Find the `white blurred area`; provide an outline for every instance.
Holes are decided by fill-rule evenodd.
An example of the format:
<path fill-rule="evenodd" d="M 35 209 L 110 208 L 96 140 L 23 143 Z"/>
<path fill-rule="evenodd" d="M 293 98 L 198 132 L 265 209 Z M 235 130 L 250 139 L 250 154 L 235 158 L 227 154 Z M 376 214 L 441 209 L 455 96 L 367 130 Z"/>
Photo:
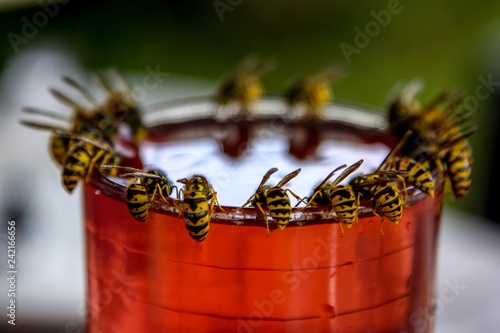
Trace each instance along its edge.
<path fill-rule="evenodd" d="M 7 260 L 6 221 L 16 220 L 17 303 L 17 328 L 33 323 L 51 327 L 55 324 L 63 332 L 67 323 L 83 323 L 85 304 L 85 282 L 82 200 L 80 185 L 70 196 L 61 186 L 60 170 L 51 159 L 48 150 L 49 132 L 25 127 L 19 124 L 19 119 L 27 119 L 64 126 L 64 122 L 21 112 L 21 107 L 30 106 L 70 115 L 70 108 L 57 101 L 49 92 L 48 88 L 55 88 L 80 101 L 85 102 L 78 94 L 61 81 L 61 76 L 68 76 L 92 88 L 98 98 L 102 98 L 103 94 L 92 80 L 90 73 L 82 68 L 77 56 L 58 42 L 33 42 L 23 47 L 20 53 L 8 62 L 0 77 L 0 216 L 2 229 L 0 233 L 0 253 L 5 254 L 0 260 L 0 305 L 7 304 L 7 285 L 5 264 Z M 195 95 L 213 94 L 214 83 L 170 75 L 154 89 L 146 91 L 144 103 L 150 105 L 167 100 Z M 133 84 L 140 85 L 146 72 L 126 72 Z M 12 329 L 3 318 L 0 323 L 0 331 Z M 156 68 L 157 64 L 150 64 L 150 68 Z M 168 68 L 160 68 L 164 73 Z M 2 318 L 6 317 L 2 310 Z"/>
<path fill-rule="evenodd" d="M 48 92 L 48 87 L 55 87 L 75 97 L 76 93 L 62 83 L 60 79 L 64 74 L 90 86 L 90 74 L 82 68 L 77 56 L 58 42 L 33 43 L 23 48 L 21 52 L 9 62 L 0 77 L 0 224 L 4 230 L 0 230 L 0 271 L 0 306 L 7 303 L 7 282 L 5 276 L 6 221 L 16 219 L 16 243 L 18 326 L 41 327 L 52 327 L 51 332 L 64 332 L 68 324 L 75 322 L 83 330 L 85 290 L 84 248 L 80 186 L 69 196 L 60 185 L 60 171 L 51 160 L 48 150 L 48 132 L 23 127 L 18 123 L 19 119 L 36 119 L 59 124 L 55 121 L 20 113 L 22 106 L 31 106 L 69 114 L 69 108 L 55 100 Z M 500 231 L 479 218 L 445 208 L 440 240 L 437 299 L 441 307 L 437 309 L 436 333 L 455 332 L 495 332 L 500 326 L 500 290 L 497 285 L 500 280 L 499 238 Z M 163 101 L 190 96 L 213 94 L 215 83 L 170 75 L 156 89 L 148 91 L 144 104 L 151 105 Z M 146 72 L 126 72 L 132 82 L 139 85 Z M 2 319 L 0 326 L 0 332 L 17 332 Z M 455 295 L 448 284 L 456 282 L 460 287 Z M 1 317 L 5 319 L 4 311 L 0 311 Z M 42 329 L 32 332 L 50 332 Z M 158 64 L 149 64 L 153 69 Z M 160 68 L 168 73 L 169 68 Z"/>
<path fill-rule="evenodd" d="M 0 194 L 2 227 L 9 220 L 16 219 L 16 247 L 18 316 L 34 321 L 55 321 L 63 317 L 69 320 L 82 318 L 77 309 L 81 308 L 84 297 L 84 269 L 82 253 L 83 243 L 81 222 L 81 196 L 79 191 L 70 196 L 59 186 L 60 180 L 59 171 L 51 161 L 48 151 L 48 132 L 33 130 L 20 125 L 18 121 L 23 115 L 19 112 L 22 106 L 35 106 L 46 109 L 69 112 L 48 94 L 47 87 L 61 86 L 60 79 L 61 75 L 80 75 L 77 60 L 68 51 L 50 43 L 43 45 L 29 46 L 9 62 L 1 76 L 0 131 L 0 147 L 2 159 L 0 166 Z M 6 279 L 0 279 L 0 303 L 5 304 L 7 285 Z M 7 247 L 6 241 L 1 247 Z"/>

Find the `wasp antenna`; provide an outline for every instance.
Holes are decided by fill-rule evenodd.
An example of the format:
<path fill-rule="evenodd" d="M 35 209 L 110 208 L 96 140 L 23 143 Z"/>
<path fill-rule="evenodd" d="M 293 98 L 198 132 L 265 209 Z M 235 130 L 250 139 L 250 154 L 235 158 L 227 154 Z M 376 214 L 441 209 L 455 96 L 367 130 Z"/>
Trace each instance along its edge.
<path fill-rule="evenodd" d="M 71 87 L 78 91 L 84 98 L 94 106 L 98 105 L 98 103 L 94 96 L 86 89 L 76 81 L 69 77 L 64 76 L 63 75 L 62 80 Z"/>
<path fill-rule="evenodd" d="M 56 132 L 67 132 L 67 130 L 61 127 L 53 126 L 54 125 L 40 123 L 29 121 L 24 120 L 20 120 L 19 123 L 25 126 L 31 127 L 36 129 L 49 130 Z"/>
<path fill-rule="evenodd" d="M 81 108 L 81 106 L 77 103 L 71 99 L 67 96 L 57 90 L 53 88 L 50 88 L 49 90 L 52 95 L 61 102 L 72 107 L 77 108 Z"/>
<path fill-rule="evenodd" d="M 95 72 L 94 75 L 95 78 L 98 84 L 105 90 L 109 93 L 113 93 L 113 90 L 104 77 L 103 74 L 99 72 Z"/>
<path fill-rule="evenodd" d="M 24 107 L 20 110 L 25 113 L 36 114 L 46 116 L 51 118 L 60 120 L 65 121 L 69 121 L 69 117 L 66 116 L 61 114 L 46 110 L 30 107 Z"/>
<path fill-rule="evenodd" d="M 187 184 L 188 183 L 188 179 L 187 178 L 183 178 L 176 181 L 183 184 Z"/>

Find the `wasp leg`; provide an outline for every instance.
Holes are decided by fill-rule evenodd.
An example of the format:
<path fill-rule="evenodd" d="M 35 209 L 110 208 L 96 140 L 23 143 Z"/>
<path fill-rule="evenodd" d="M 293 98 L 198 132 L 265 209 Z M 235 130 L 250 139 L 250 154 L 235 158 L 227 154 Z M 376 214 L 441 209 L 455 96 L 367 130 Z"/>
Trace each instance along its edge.
<path fill-rule="evenodd" d="M 403 185 L 404 191 L 404 206 L 407 207 L 408 196 L 406 184 L 406 180 L 400 175 L 396 175 Z"/>
<path fill-rule="evenodd" d="M 292 191 L 290 189 L 286 189 L 285 192 L 288 192 L 293 196 L 299 201 L 300 204 L 301 202 L 307 205 L 307 202 L 306 202 Z"/>
<path fill-rule="evenodd" d="M 298 208 L 297 207 L 301 202 L 305 202 L 306 203 L 306 207 L 307 207 L 307 203 L 305 199 L 309 200 L 308 201 L 310 200 L 309 197 L 304 197 L 298 202 L 297 203 L 294 207 L 294 208 Z"/>
<path fill-rule="evenodd" d="M 96 155 L 92 158 L 88 169 L 87 172 L 87 174 L 85 178 L 85 182 L 86 184 L 89 180 L 91 176 L 96 163 L 102 156 L 105 152 L 104 150 L 99 150 Z"/>
<path fill-rule="evenodd" d="M 313 201 L 317 194 L 319 194 L 319 191 L 316 191 L 310 198 L 304 197 L 304 198 L 299 200 L 295 207 L 299 205 L 301 202 L 305 202 L 306 206 L 298 209 L 298 210 L 302 212 L 308 207 L 312 207 L 311 202 L 313 202 Z M 302 199 L 307 199 L 305 198 L 309 199 L 308 202 L 306 202 Z"/>
<path fill-rule="evenodd" d="M 331 214 L 328 212 L 326 212 L 326 214 L 338 221 L 341 231 L 341 237 L 345 236 L 344 235 L 344 230 L 342 224 L 343 224 L 340 219 L 336 216 Z"/>
<path fill-rule="evenodd" d="M 379 213 L 378 215 L 377 209 L 375 206 L 372 211 L 374 215 L 378 217 L 381 220 L 380 225 L 380 231 L 383 236 L 384 234 L 382 227 L 383 222 L 383 218 Z"/>
<path fill-rule="evenodd" d="M 442 189 L 442 197 L 444 198 L 448 196 L 450 194 L 451 190 L 451 183 L 448 176 L 445 174 L 445 170 L 443 165 L 441 161 L 441 159 L 437 158 L 434 162 L 439 172 L 439 177 L 438 182 L 441 183 Z"/>
<path fill-rule="evenodd" d="M 176 202 L 174 199 L 173 203 L 176 208 L 177 209 L 179 213 L 178 218 L 181 218 L 182 214 L 183 216 L 183 212 L 182 201 L 180 199 L 180 195 L 181 193 L 184 198 L 184 191 L 185 190 L 181 189 L 178 194 L 178 197 Z"/>
<path fill-rule="evenodd" d="M 260 210 L 264 216 L 266 224 L 267 232 L 267 237 L 269 237 L 270 230 L 269 229 L 269 225 L 267 213 L 264 211 L 260 203 L 258 201 L 256 204 L 257 206 Z"/>
<path fill-rule="evenodd" d="M 238 210 L 242 209 L 243 208 L 249 204 L 250 202 L 251 204 L 251 202 L 256 195 L 257 194 L 253 194 L 247 201 L 246 203 L 237 209 Z"/>
<path fill-rule="evenodd" d="M 156 193 L 158 192 L 160 196 L 163 200 L 165 202 L 167 202 L 166 198 L 163 196 L 161 188 L 159 184 L 157 183 L 154 191 L 152 197 L 151 201 L 153 200 Z"/>
<path fill-rule="evenodd" d="M 209 211 L 209 222 L 211 219 L 212 215 L 214 206 L 216 202 L 217 202 L 217 203 L 220 209 L 221 208 L 220 205 L 219 206 L 216 196 L 216 192 L 213 192 L 211 196 L 211 201 Z"/>
<path fill-rule="evenodd" d="M 136 180 L 137 179 L 131 178 L 130 177 L 129 182 L 127 186 L 127 188 L 130 187 L 130 186 L 133 182 L 134 184 Z"/>
<path fill-rule="evenodd" d="M 222 210 L 225 213 L 227 214 L 228 213 L 220 204 L 217 199 L 217 192 L 215 192 L 213 188 L 211 188 L 212 192 L 212 193 L 209 197 L 209 198 L 213 198 L 213 199 L 217 204 L 217 205 L 221 211 Z"/>
<path fill-rule="evenodd" d="M 179 191 L 177 187 L 178 186 L 173 186 L 171 187 L 173 191 L 174 187 L 176 190 L 176 195 L 178 199 L 179 197 Z"/>
<path fill-rule="evenodd" d="M 358 220 L 359 209 L 361 194 L 362 193 L 358 193 L 357 196 L 356 206 L 358 211 L 358 213 L 355 218 L 356 220 L 355 219 L 356 223 L 356 226 L 359 227 L 359 218 Z"/>
<path fill-rule="evenodd" d="M 154 199 L 157 192 L 158 192 L 156 186 L 153 192 L 149 201 L 150 204 Z M 160 193 L 161 196 L 161 189 L 159 193 Z"/>

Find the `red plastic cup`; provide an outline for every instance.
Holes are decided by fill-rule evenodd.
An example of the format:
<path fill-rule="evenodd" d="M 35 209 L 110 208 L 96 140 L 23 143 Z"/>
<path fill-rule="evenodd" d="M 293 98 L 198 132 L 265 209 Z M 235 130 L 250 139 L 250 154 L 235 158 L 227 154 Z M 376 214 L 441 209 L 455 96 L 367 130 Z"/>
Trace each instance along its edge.
<path fill-rule="evenodd" d="M 124 200 L 127 181 L 96 176 L 84 189 L 88 276 L 88 310 L 87 323 L 89 332 L 243 332 L 432 332 L 432 306 L 436 258 L 436 246 L 442 200 L 441 190 L 432 198 L 408 187 L 409 198 L 399 225 L 384 219 L 381 235 L 380 219 L 372 214 L 370 202 L 363 202 L 358 225 L 345 229 L 342 237 L 339 222 L 325 213 L 328 207 L 293 209 L 292 220 L 282 232 L 270 221 L 271 234 L 266 238 L 266 224 L 259 209 L 247 208 L 236 212 L 260 182 L 263 173 L 244 186 L 214 187 L 227 214 L 216 208 L 212 217 L 209 234 L 205 241 L 197 242 L 192 239 L 172 203 L 154 202 L 146 222 L 138 222 L 130 215 Z M 255 114 L 249 117 L 223 119 L 215 116 L 209 102 L 175 105 L 150 115 L 150 136 L 142 149 L 147 149 L 156 162 L 171 148 L 169 144 L 189 150 L 195 140 L 207 138 L 220 144 L 219 154 L 229 165 L 243 159 L 248 150 L 259 149 L 251 143 L 253 139 L 271 140 L 275 134 L 288 143 L 276 160 L 289 158 L 299 164 L 319 166 L 322 172 L 313 179 L 302 180 L 308 192 L 333 169 L 347 162 L 342 159 L 328 164 L 314 158 L 318 152 L 344 144 L 352 144 L 350 160 L 356 160 L 371 147 L 390 146 L 395 144 L 384 134 L 384 118 L 371 112 L 340 106 L 329 106 L 324 119 L 303 121 L 285 117 L 278 101 L 262 101 L 256 107 Z M 237 192 L 245 192 L 242 202 L 225 204 L 222 193 L 228 198 Z M 370 162 L 376 167 L 388 152 L 387 148 Z M 293 188 L 300 176 L 286 187 L 303 196 L 312 194 Z M 170 163 L 180 169 L 182 159 Z M 204 174 L 210 179 L 212 171 L 208 168 Z M 186 170 L 185 177 L 191 176 L 193 170 Z M 262 165 L 272 164 L 263 157 Z"/>

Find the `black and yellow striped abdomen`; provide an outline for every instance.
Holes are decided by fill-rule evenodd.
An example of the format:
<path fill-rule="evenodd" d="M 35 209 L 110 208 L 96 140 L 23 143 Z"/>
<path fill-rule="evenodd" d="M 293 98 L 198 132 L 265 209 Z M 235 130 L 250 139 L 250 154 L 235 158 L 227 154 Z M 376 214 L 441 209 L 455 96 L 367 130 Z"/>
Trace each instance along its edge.
<path fill-rule="evenodd" d="M 149 206 L 149 199 L 147 191 L 146 186 L 142 184 L 133 183 L 128 186 L 126 193 L 126 198 L 127 206 L 131 214 L 137 221 L 141 222 L 145 222 L 148 216 Z"/>
<path fill-rule="evenodd" d="M 76 186 L 79 181 L 86 176 L 89 167 L 93 156 L 94 156 L 95 147 L 88 143 L 80 142 L 79 144 L 75 144 L 70 150 L 67 155 L 64 162 L 63 167 L 62 177 L 63 185 L 70 194 Z"/>
<path fill-rule="evenodd" d="M 393 182 L 388 182 L 390 183 L 375 186 L 373 192 L 374 201 L 373 203 L 374 207 L 374 211 L 382 213 L 388 219 L 396 224 L 398 224 L 401 219 L 403 211 L 403 202 L 397 184 Z"/>
<path fill-rule="evenodd" d="M 205 195 L 201 192 L 189 192 L 184 194 L 182 206 L 183 215 L 186 226 L 191 237 L 195 240 L 199 242 L 203 241 L 207 237 L 209 230 L 210 215 L 209 210 L 209 204 Z"/>
<path fill-rule="evenodd" d="M 394 163 L 393 168 L 398 171 L 406 171 L 409 173 L 403 178 L 410 184 L 414 186 L 423 192 L 432 197 L 434 196 L 435 187 L 435 183 L 429 170 L 425 168 L 423 164 L 416 161 L 408 157 L 404 157 L 399 159 Z"/>
<path fill-rule="evenodd" d="M 332 190 L 330 194 L 330 198 L 331 204 L 339 220 L 349 228 L 353 225 L 352 224 L 358 220 L 358 204 L 356 196 L 351 186 L 340 185 L 336 187 Z"/>
<path fill-rule="evenodd" d="M 471 175 L 473 159 L 472 150 L 470 145 L 467 140 L 463 140 L 462 142 L 451 148 L 446 157 L 446 166 L 447 174 L 451 182 L 453 192 L 456 199 L 459 199 L 468 193 L 471 183 Z"/>
<path fill-rule="evenodd" d="M 106 151 L 101 148 L 97 147 L 90 143 L 84 141 L 80 141 L 72 145 L 65 159 L 62 174 L 62 180 L 64 188 L 70 193 L 71 193 L 81 179 L 86 178 L 91 175 L 94 169 L 102 164 L 117 165 L 119 161 L 114 153 Z M 117 171 L 116 169 L 110 171 L 110 175 L 116 175 Z"/>
<path fill-rule="evenodd" d="M 60 166 L 64 166 L 65 160 L 69 150 L 71 142 L 70 138 L 57 135 L 52 135 L 50 139 L 50 149 L 51 155 L 56 163 L 60 165 Z"/>
<path fill-rule="evenodd" d="M 291 211 L 291 207 L 290 200 L 284 189 L 275 187 L 270 189 L 267 193 L 266 198 L 266 203 L 269 209 L 270 214 L 274 221 L 277 225 L 280 230 L 283 230 L 290 221 Z"/>

